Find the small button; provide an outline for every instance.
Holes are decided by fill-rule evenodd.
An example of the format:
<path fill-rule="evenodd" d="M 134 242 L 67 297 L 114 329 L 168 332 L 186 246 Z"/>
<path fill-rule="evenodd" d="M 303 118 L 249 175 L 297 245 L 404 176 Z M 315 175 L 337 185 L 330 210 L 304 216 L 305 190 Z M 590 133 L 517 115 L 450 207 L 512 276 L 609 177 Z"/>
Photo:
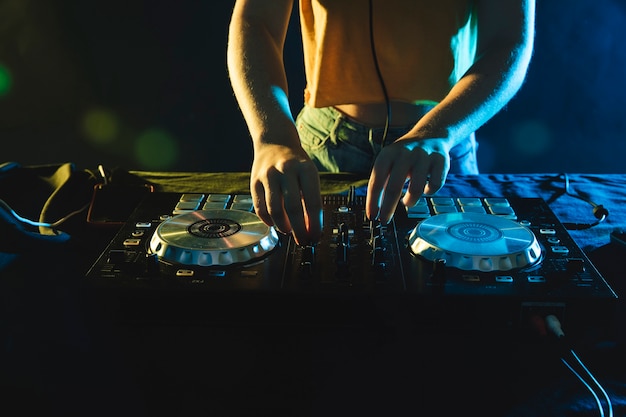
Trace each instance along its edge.
<path fill-rule="evenodd" d="M 464 205 L 466 206 L 461 206 L 461 211 L 465 213 L 486 213 L 486 211 L 482 206 L 478 206 Z"/>
<path fill-rule="evenodd" d="M 230 209 L 237 210 L 251 212 L 254 210 L 253 204 L 252 204 L 248 202 L 233 202 Z"/>
<path fill-rule="evenodd" d="M 228 194 L 209 194 L 207 198 L 207 202 L 216 202 L 227 203 L 230 199 L 230 195 Z"/>
<path fill-rule="evenodd" d="M 179 200 L 181 202 L 194 202 L 198 203 L 204 198 L 204 194 L 192 193 L 184 193 L 186 194 L 182 194 Z"/>
<path fill-rule="evenodd" d="M 235 195 L 233 199 L 233 202 L 240 203 L 246 203 L 253 204 L 253 200 L 251 195 L 247 194 L 237 194 L 239 195 Z"/>
<path fill-rule="evenodd" d="M 489 206 L 510 206 L 510 205 L 509 201 L 505 198 L 485 198 L 485 203 Z"/>
<path fill-rule="evenodd" d="M 443 197 L 433 197 L 432 196 L 431 201 L 433 205 L 448 206 L 454 206 L 454 200 L 453 198 Z"/>
<path fill-rule="evenodd" d="M 442 205 L 434 205 L 433 207 L 435 214 L 450 213 L 454 213 L 458 212 L 457 208 L 453 205 L 452 206 Z"/>
<path fill-rule="evenodd" d="M 407 212 L 407 217 L 410 218 L 425 218 L 430 216 L 430 210 L 428 206 L 426 205 L 422 205 L 418 204 L 418 205 L 412 207 L 408 207 L 406 208 Z"/>
<path fill-rule="evenodd" d="M 225 209 L 227 205 L 227 202 L 218 202 L 208 201 L 203 205 L 203 210 L 218 210 Z"/>
<path fill-rule="evenodd" d="M 481 202 L 480 198 L 458 198 L 457 200 L 460 206 L 482 206 L 482 202 Z"/>
<path fill-rule="evenodd" d="M 568 254 L 570 249 L 565 246 L 552 246 L 551 249 L 553 253 L 564 254 Z"/>
<path fill-rule="evenodd" d="M 177 203 L 175 207 L 175 211 L 190 210 L 196 210 L 200 207 L 200 203 L 196 201 L 182 201 L 178 203 Z"/>
<path fill-rule="evenodd" d="M 510 216 L 515 214 L 514 210 L 509 206 L 501 205 L 493 205 L 488 207 L 491 214 L 495 215 L 504 216 Z"/>

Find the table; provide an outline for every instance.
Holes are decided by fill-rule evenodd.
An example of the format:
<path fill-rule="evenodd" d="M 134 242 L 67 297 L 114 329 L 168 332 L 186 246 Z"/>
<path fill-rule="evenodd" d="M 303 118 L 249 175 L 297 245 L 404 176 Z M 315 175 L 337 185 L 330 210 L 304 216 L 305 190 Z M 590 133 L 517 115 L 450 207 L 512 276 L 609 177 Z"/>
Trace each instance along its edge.
<path fill-rule="evenodd" d="M 7 404 L 18 404 L 27 412 L 42 408 L 66 414 L 101 415 L 191 415 L 199 410 L 206 415 L 304 415 L 415 415 L 422 411 L 450 415 L 473 411 L 495 416 L 560 415 L 595 415 L 591 398 L 555 357 L 536 344 L 498 338 L 473 338 L 441 332 L 425 335 L 402 323 L 403 317 L 392 317 L 367 329 L 303 329 L 272 327 L 208 328 L 191 324 L 139 326 L 112 322 L 104 305 L 93 306 L 92 299 L 80 286 L 82 274 L 116 230 L 86 224 L 83 213 L 70 219 L 64 228 L 78 244 L 44 253 L 0 255 L 1 332 L 4 350 L 0 364 L 0 385 Z M 0 178 L 0 196 L 28 215 L 50 220 L 89 201 L 93 185 L 100 180 L 95 169 L 84 170 L 67 164 L 25 168 Z M 594 227 L 570 231 L 573 237 L 592 259 L 620 295 L 622 288 L 624 250 L 610 242 L 610 231 L 626 227 L 626 174 L 601 175 L 572 173 L 568 175 L 570 190 L 580 193 L 584 199 L 604 206 L 609 212 L 608 218 Z M 563 223 L 583 225 L 594 223 L 591 204 L 565 192 L 564 173 L 484 174 L 474 176 L 450 175 L 440 196 L 543 197 Z M 153 184 L 157 191 L 238 193 L 248 191 L 249 173 L 166 173 L 119 170 L 112 175 L 112 181 Z M 583 355 L 616 402 L 616 415 L 626 412 L 626 367 L 623 360 L 624 340 L 621 331 L 624 313 L 619 301 L 616 338 L 581 347 Z M 352 184 L 363 194 L 367 180 L 347 174 L 322 174 L 323 193 L 345 192 Z"/>

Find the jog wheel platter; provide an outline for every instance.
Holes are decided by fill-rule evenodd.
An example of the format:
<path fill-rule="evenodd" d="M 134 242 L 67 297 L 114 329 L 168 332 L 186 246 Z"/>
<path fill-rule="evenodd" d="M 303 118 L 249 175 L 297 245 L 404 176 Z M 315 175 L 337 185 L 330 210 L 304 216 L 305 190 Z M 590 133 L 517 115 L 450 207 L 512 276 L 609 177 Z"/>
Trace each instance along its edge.
<path fill-rule="evenodd" d="M 450 213 L 437 215 L 425 220 L 416 226 L 409 236 L 409 243 L 412 252 L 430 261 L 444 260 L 446 265 L 463 270 L 476 270 L 485 272 L 494 271 L 504 271 L 531 266 L 540 261 L 542 255 L 541 248 L 534 234 L 527 228 L 511 220 L 488 214 L 466 213 Z"/>
<path fill-rule="evenodd" d="M 150 241 L 150 251 L 164 261 L 184 265 L 210 266 L 238 264 L 247 262 L 264 256 L 273 250 L 279 240 L 276 231 L 262 222 L 255 214 L 237 210 L 199 210 L 175 216 L 161 223 L 157 228 Z"/>

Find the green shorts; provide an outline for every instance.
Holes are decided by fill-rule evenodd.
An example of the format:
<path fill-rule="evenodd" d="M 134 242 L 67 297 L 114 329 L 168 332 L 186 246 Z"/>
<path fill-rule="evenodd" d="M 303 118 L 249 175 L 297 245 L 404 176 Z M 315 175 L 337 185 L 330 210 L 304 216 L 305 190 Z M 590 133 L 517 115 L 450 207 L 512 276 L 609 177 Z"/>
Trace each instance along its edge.
<path fill-rule="evenodd" d="M 316 165 L 319 171 L 328 172 L 347 172 L 369 176 L 375 160 L 382 147 L 384 128 L 371 128 L 349 119 L 333 107 L 313 108 L 305 105 L 296 118 L 296 124 L 302 146 Z M 467 139 L 451 149 L 450 156 L 450 173 L 467 174 L 479 174 L 476 155 L 477 145 L 475 135 L 471 134 Z M 389 128 L 387 134 L 387 143 L 391 143 L 408 132 L 414 125 Z M 424 113 L 430 109 L 426 105 Z"/>

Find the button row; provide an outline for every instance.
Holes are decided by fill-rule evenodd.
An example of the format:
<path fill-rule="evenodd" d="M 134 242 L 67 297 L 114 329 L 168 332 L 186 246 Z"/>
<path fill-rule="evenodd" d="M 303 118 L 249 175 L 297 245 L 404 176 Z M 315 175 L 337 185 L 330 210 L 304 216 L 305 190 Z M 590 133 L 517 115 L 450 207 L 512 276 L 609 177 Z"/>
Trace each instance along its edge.
<path fill-rule="evenodd" d="M 208 194 L 208 195 L 196 193 L 186 193 L 181 196 L 172 213 L 175 215 L 197 210 L 215 210 L 230 209 L 250 212 L 254 211 L 252 196 L 248 194 L 237 194 L 233 195 L 227 194 Z"/>
<path fill-rule="evenodd" d="M 418 200 L 415 206 L 406 208 L 408 217 L 416 219 L 424 219 L 437 214 L 462 212 L 469 213 L 484 213 L 496 215 L 515 220 L 517 217 L 515 212 L 506 198 L 484 198 L 472 197 L 468 198 L 436 197 L 423 197 Z"/>

